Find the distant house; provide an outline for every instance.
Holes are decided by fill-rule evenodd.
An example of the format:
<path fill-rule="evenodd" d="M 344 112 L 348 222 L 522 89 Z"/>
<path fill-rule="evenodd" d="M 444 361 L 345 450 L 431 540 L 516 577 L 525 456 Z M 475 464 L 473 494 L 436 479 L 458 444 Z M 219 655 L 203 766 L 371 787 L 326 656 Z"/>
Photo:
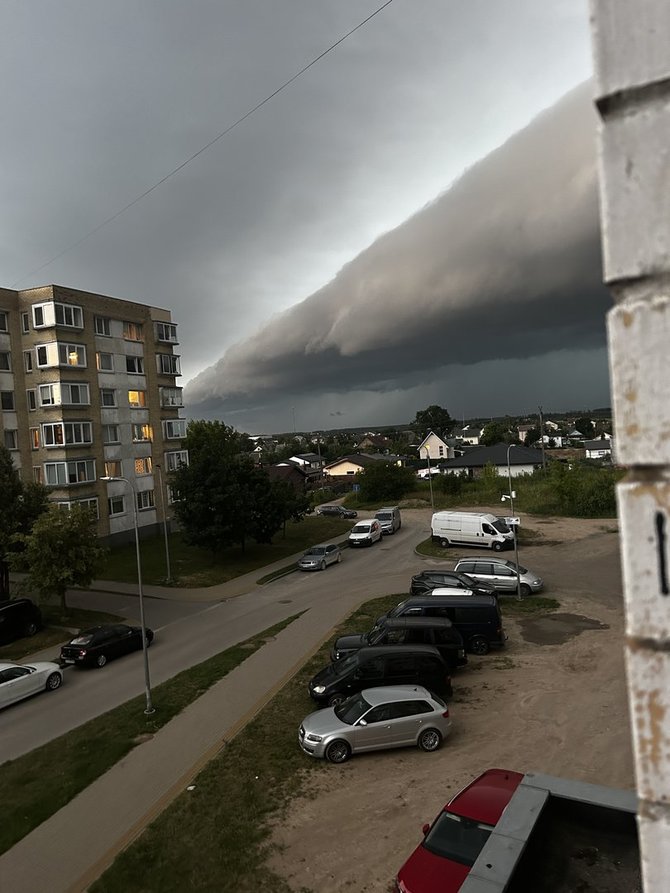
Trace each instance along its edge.
<path fill-rule="evenodd" d="M 499 443 L 492 446 L 482 447 L 468 451 L 465 455 L 442 463 L 442 473 L 468 476 L 476 478 L 481 476 L 486 466 L 490 465 L 494 467 L 497 474 L 507 477 L 508 471 L 508 455 L 510 476 L 514 477 L 526 474 L 532 474 L 535 469 L 542 466 L 542 454 L 541 450 L 514 445 L 508 450 L 508 444 Z"/>
<path fill-rule="evenodd" d="M 544 420 L 543 424 L 545 429 L 550 430 L 556 431 L 560 428 L 559 424 L 551 420 Z"/>
<path fill-rule="evenodd" d="M 444 460 L 450 458 L 454 458 L 454 449 L 448 445 L 446 441 L 430 430 L 418 447 L 418 454 L 420 459 L 424 459 L 428 458 L 432 461 Z"/>
<path fill-rule="evenodd" d="M 585 458 L 590 459 L 612 459 L 613 445 L 611 435 L 594 440 L 589 440 L 584 442 Z"/>
<path fill-rule="evenodd" d="M 389 438 L 383 435 L 370 434 L 366 434 L 357 445 L 360 450 L 364 451 L 373 449 L 378 452 L 382 452 L 387 450 L 390 448 L 391 442 Z"/>
<path fill-rule="evenodd" d="M 483 432 L 483 428 L 471 428 L 468 424 L 462 428 L 454 432 L 454 436 L 466 443 L 474 446 L 479 445 L 481 436 Z"/>
<path fill-rule="evenodd" d="M 285 481 L 291 484 L 295 490 L 302 493 L 307 489 L 308 477 L 306 473 L 301 469 L 294 465 L 289 463 L 279 463 L 275 465 L 268 466 L 266 470 L 270 481 Z"/>
<path fill-rule="evenodd" d="M 519 425 L 517 428 L 519 439 L 523 444 L 526 440 L 527 436 L 530 431 L 534 430 L 538 426 L 531 424 L 525 424 L 523 425 Z"/>
<path fill-rule="evenodd" d="M 541 439 L 545 446 L 550 445 L 557 448 L 562 448 L 568 445 L 569 439 L 563 435 L 553 434 L 544 434 Z"/>
<path fill-rule="evenodd" d="M 321 476 L 325 460 L 319 455 L 315 453 L 300 453 L 289 458 L 289 462 L 302 470 L 308 477 L 312 478 Z"/>
<path fill-rule="evenodd" d="M 372 463 L 382 460 L 386 461 L 392 458 L 381 455 L 373 455 L 358 453 L 342 457 L 329 464 L 324 466 L 323 471 L 324 475 L 331 477 L 352 476 L 361 471 Z"/>

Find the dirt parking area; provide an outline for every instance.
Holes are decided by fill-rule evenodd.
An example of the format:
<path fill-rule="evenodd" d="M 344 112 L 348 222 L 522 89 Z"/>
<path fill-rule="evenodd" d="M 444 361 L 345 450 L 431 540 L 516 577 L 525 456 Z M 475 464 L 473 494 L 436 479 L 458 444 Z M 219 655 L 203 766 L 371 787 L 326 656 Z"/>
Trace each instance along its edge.
<path fill-rule="evenodd" d="M 522 519 L 544 537 L 520 549 L 520 562 L 545 578 L 545 594 L 561 602 L 557 615 L 526 619 L 505 614 L 505 599 L 501 599 L 508 642 L 506 649 L 481 657 L 470 656 L 470 665 L 454 677 L 454 695 L 450 705 L 453 723 L 451 736 L 435 754 L 405 749 L 357 757 L 342 766 L 323 765 L 322 771 L 309 774 L 307 794 L 295 802 L 274 833 L 271 867 L 296 891 L 389 893 L 396 871 L 421 838 L 421 825 L 432 819 L 454 792 L 483 770 L 495 766 L 525 772 L 534 771 L 632 790 L 634 782 L 623 656 L 623 608 L 616 520 Z M 467 553 L 454 550 L 454 559 Z"/>

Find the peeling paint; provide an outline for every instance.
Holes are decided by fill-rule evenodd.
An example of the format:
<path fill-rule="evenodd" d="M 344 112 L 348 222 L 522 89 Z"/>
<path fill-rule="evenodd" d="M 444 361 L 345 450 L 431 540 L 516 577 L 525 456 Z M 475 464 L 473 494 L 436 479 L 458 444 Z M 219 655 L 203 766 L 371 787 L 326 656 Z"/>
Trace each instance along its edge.
<path fill-rule="evenodd" d="M 620 314 L 622 319 L 623 325 L 627 328 L 632 326 L 635 318 L 635 314 L 629 311 L 625 310 L 621 310 Z"/>

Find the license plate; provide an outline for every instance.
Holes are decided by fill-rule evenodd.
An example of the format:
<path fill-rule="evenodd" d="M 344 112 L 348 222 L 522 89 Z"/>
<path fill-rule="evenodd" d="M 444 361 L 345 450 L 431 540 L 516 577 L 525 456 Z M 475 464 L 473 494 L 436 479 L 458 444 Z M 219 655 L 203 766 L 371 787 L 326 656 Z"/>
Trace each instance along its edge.
<path fill-rule="evenodd" d="M 62 662 L 66 664 L 74 664 L 74 659 L 73 659 L 66 658 L 62 659 Z"/>

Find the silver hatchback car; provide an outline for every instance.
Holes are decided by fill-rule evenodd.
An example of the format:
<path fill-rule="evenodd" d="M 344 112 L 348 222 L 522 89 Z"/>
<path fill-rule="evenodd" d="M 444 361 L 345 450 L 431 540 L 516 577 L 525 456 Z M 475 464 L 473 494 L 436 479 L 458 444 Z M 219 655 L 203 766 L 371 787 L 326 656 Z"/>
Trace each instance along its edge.
<path fill-rule="evenodd" d="M 467 574 L 475 579 L 491 583 L 499 593 L 517 593 L 517 565 L 513 562 L 503 558 L 485 557 L 469 557 L 460 559 L 455 566 L 455 571 Z M 525 597 L 541 591 L 544 587 L 543 580 L 534 572 L 520 565 L 518 569 L 520 594 Z"/>
<path fill-rule="evenodd" d="M 313 757 L 326 759 L 334 763 L 343 763 L 354 753 L 405 746 L 417 746 L 428 752 L 435 751 L 450 732 L 451 721 L 447 704 L 439 697 L 421 686 L 391 686 L 366 689 L 350 697 L 337 707 L 318 710 L 305 718 L 299 729 L 298 740 L 303 751 Z"/>
<path fill-rule="evenodd" d="M 329 544 L 327 545 L 315 546 L 306 551 L 297 563 L 298 568 L 302 570 L 324 570 L 328 565 L 341 562 L 342 558 L 340 547 L 335 544 Z"/>

